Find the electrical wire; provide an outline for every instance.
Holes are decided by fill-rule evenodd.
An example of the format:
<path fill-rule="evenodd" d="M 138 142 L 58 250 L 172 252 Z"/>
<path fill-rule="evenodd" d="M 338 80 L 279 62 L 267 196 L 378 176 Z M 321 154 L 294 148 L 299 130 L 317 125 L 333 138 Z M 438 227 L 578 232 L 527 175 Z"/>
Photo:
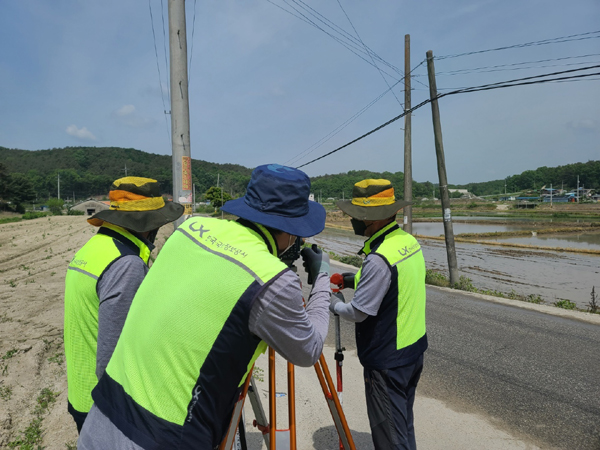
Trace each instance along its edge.
<path fill-rule="evenodd" d="M 337 25 L 333 22 L 328 19 L 317 11 L 301 0 L 292 0 L 294 3 L 299 4 L 301 3 L 306 11 L 310 11 L 312 15 L 323 23 L 331 28 L 335 31 L 339 30 L 340 34 L 344 35 L 350 40 L 356 42 L 356 38 L 342 28 Z M 367 46 L 365 45 L 365 49 L 376 59 L 393 70 L 400 75 L 403 75 L 403 71 L 381 58 L 380 56 Z M 324 20 L 320 20 L 321 17 Z"/>
<path fill-rule="evenodd" d="M 494 69 L 511 68 L 517 66 L 522 66 L 528 64 L 534 64 L 567 60 L 571 59 L 588 58 L 586 57 L 600 56 L 600 53 L 590 54 L 546 59 L 540 60 L 498 65 L 477 67 L 478 68 L 459 69 L 451 71 L 441 72 L 436 72 L 436 76 L 447 75 L 494 72 Z M 533 68 L 552 67 L 552 66 L 533 66 L 527 68 Z M 505 69 L 508 70 L 518 70 L 521 68 L 516 68 L 514 69 Z M 576 63 L 579 64 L 586 64 L 586 62 Z M 419 76 L 427 76 L 425 75 L 416 75 Z"/>
<path fill-rule="evenodd" d="M 325 30 L 310 19 L 296 8 L 288 3 L 287 0 L 283 0 L 287 5 L 296 11 L 296 14 L 288 10 L 277 4 L 271 0 L 265 0 L 268 2 L 297 18 L 313 26 L 326 34 L 335 40 L 368 64 L 373 65 L 373 63 L 367 59 L 363 57 L 360 53 L 364 53 L 364 49 L 357 48 L 356 44 L 346 42 Z M 397 80 L 395 76 L 390 74 L 384 70 L 382 71 L 391 78 Z"/>
<path fill-rule="evenodd" d="M 153 16 L 151 4 L 151 0 L 148 0 L 149 6 L 151 22 L 153 38 L 154 47 L 156 59 L 159 81 L 159 87 L 161 95 L 163 106 L 163 112 L 165 119 L 166 127 L 169 141 L 171 140 L 171 136 L 170 129 L 167 118 L 167 113 L 162 85 L 162 80 L 158 55 L 156 43 L 156 38 L 154 26 Z"/>
<path fill-rule="evenodd" d="M 402 81 L 398 81 L 381 94 L 358 112 L 352 116 L 324 137 L 319 140 L 298 155 L 287 160 L 283 165 L 292 164 L 301 159 L 307 156 L 320 147 L 340 132 L 347 126 L 355 120 L 377 102 L 394 87 Z"/>
<path fill-rule="evenodd" d="M 578 81 L 583 78 L 587 77 L 600 75 L 600 72 L 586 74 L 572 75 L 549 79 L 535 79 L 570 73 L 578 71 L 588 70 L 600 68 L 600 64 L 583 68 L 575 69 L 512 80 L 461 89 L 446 93 L 440 94 L 433 98 L 424 101 L 414 107 L 395 117 L 383 124 L 353 140 L 323 155 L 297 167 L 301 168 L 313 163 L 341 150 L 358 141 L 376 132 L 403 117 L 407 114 L 431 102 L 450 95 L 511 87 L 551 82 Z"/>
<path fill-rule="evenodd" d="M 192 32 L 191 41 L 190 57 L 188 69 L 188 91 L 191 79 L 191 73 L 193 56 L 194 38 L 195 28 L 196 12 L 196 8 L 197 0 L 194 0 L 194 7 Z"/>
<path fill-rule="evenodd" d="M 165 64 L 165 69 L 167 81 L 167 96 L 169 105 L 171 104 L 170 93 L 170 81 L 169 64 L 167 58 L 168 53 L 167 52 L 166 43 L 167 41 L 165 25 L 164 9 L 163 0 L 161 0 L 161 13 L 162 17 L 163 37 L 163 45 Z"/>
<path fill-rule="evenodd" d="M 403 81 L 404 77 L 387 90 L 385 91 L 358 112 L 351 117 L 324 137 L 317 141 L 299 154 L 287 160 L 284 164 L 285 165 L 293 163 L 307 156 L 320 147 L 365 112 L 374 104 L 378 101 L 394 87 L 402 81 Z M 425 58 L 409 72 L 408 76 L 426 62 Z"/>
<path fill-rule="evenodd" d="M 401 108 L 404 108 L 404 104 L 399 100 L 395 93 L 392 89 L 389 83 L 376 63 L 371 53 L 367 51 L 367 47 L 362 39 L 342 5 L 340 0 L 337 0 L 338 4 L 343 12 L 355 33 L 358 39 L 365 49 L 370 57 L 373 64 L 377 69 L 382 78 L 394 96 Z"/>
<path fill-rule="evenodd" d="M 488 49 L 448 55 L 435 57 L 436 60 L 440 60 L 465 56 L 509 49 L 518 48 L 522 48 L 532 46 L 543 45 L 566 42 L 600 38 L 600 29 L 599 31 L 595 31 L 548 39 L 512 45 Z M 591 36 L 596 35 L 598 36 Z"/>

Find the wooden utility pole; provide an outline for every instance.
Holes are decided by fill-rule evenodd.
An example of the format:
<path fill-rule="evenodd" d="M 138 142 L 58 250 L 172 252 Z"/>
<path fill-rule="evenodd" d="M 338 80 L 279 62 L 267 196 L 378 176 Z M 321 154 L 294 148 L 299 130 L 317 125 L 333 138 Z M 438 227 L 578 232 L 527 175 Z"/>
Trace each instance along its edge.
<path fill-rule="evenodd" d="M 404 139 L 404 200 L 412 203 L 412 183 L 411 128 L 411 113 L 405 114 Z M 405 35 L 405 68 L 404 72 L 405 80 L 405 103 L 404 107 L 405 111 L 409 111 L 411 107 L 410 56 L 410 34 Z M 403 230 L 412 235 L 412 206 L 409 205 L 403 208 L 404 216 L 404 221 Z"/>
<path fill-rule="evenodd" d="M 173 194 L 173 201 L 180 203 L 185 207 L 184 215 L 173 223 L 175 228 L 185 220 L 184 216 L 192 214 L 192 185 L 189 110 L 187 52 L 185 8 L 185 0 L 168 0 L 169 31 L 170 67 L 171 123 L 172 135 Z"/>
<path fill-rule="evenodd" d="M 452 286 L 458 283 L 459 279 L 452 223 L 449 194 L 448 190 L 443 143 L 439 109 L 437 98 L 437 91 L 433 55 L 432 50 L 426 52 L 427 58 L 427 62 L 431 104 L 438 171 L 440 195 L 443 213 L 443 220 L 447 253 L 450 283 Z"/>

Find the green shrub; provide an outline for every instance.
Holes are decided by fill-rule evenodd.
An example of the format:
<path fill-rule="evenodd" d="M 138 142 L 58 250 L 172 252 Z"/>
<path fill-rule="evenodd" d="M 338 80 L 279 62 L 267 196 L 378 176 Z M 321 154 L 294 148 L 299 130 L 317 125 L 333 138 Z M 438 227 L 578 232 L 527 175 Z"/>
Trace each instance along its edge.
<path fill-rule="evenodd" d="M 203 213 L 208 214 L 212 213 L 215 211 L 215 207 L 210 205 L 198 205 L 195 210 L 195 212 L 199 213 Z"/>
<path fill-rule="evenodd" d="M 352 256 L 343 256 L 339 257 L 339 261 L 343 263 L 351 265 L 357 267 L 361 267 L 363 262 L 363 259 L 358 256 L 354 255 Z"/>
<path fill-rule="evenodd" d="M 10 218 L 6 218 L 0 219 L 0 224 L 16 222 L 18 222 L 22 220 L 22 217 L 8 217 Z"/>
<path fill-rule="evenodd" d="M 70 209 L 67 211 L 67 215 L 84 215 L 84 211 L 78 210 Z"/>
<path fill-rule="evenodd" d="M 530 294 L 525 297 L 525 301 L 536 304 L 541 304 L 545 303 L 545 302 L 540 295 Z"/>
<path fill-rule="evenodd" d="M 554 301 L 554 306 L 564 309 L 570 310 L 574 310 L 576 308 L 576 304 L 567 299 L 562 299 L 555 302 Z"/>
<path fill-rule="evenodd" d="M 54 215 L 62 215 L 62 209 L 64 204 L 64 200 L 63 199 L 53 198 L 49 198 L 47 202 L 48 208 L 49 206 L 50 212 Z"/>
<path fill-rule="evenodd" d="M 24 214 L 23 214 L 22 218 L 25 220 L 30 220 L 48 216 L 47 215 L 47 213 L 41 212 L 28 212 Z"/>
<path fill-rule="evenodd" d="M 449 287 L 450 284 L 447 278 L 443 274 L 434 271 L 430 269 L 426 269 L 426 276 L 425 280 L 426 284 L 432 285 L 436 286 Z"/>
<path fill-rule="evenodd" d="M 472 281 L 470 278 L 464 276 L 460 276 L 459 278 L 459 282 L 454 284 L 454 288 L 457 289 L 469 292 L 477 292 L 477 289 L 473 286 Z"/>

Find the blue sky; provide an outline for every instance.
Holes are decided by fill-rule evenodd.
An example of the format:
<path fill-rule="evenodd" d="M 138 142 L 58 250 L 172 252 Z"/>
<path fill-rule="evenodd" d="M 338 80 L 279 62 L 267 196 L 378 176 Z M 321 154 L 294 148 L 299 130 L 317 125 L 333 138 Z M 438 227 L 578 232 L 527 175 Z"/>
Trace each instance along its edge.
<path fill-rule="evenodd" d="M 300 165 L 351 141 L 401 113 L 404 95 L 402 82 L 349 123 L 351 119 L 402 77 L 390 67 L 379 64 L 382 74 L 363 53 L 363 60 L 320 30 L 285 11 L 304 4 L 288 0 L 186 0 L 192 158 L 221 163 L 235 163 L 250 167 L 265 163 Z M 6 0 L 0 3 L 0 146 L 31 150 L 80 145 L 130 147 L 153 153 L 171 154 L 169 115 L 165 121 L 163 102 L 169 110 L 167 57 L 163 21 L 168 25 L 167 0 L 133 1 Z M 600 159 L 600 76 L 576 82 L 550 83 L 449 96 L 439 100 L 449 183 L 458 184 L 499 179 L 531 169 Z M 510 0 L 499 1 L 389 0 L 303 0 L 305 4 L 351 35 L 357 36 L 385 62 L 404 70 L 404 34 L 411 34 L 411 67 L 417 67 L 429 49 L 438 57 L 600 31 L 600 1 Z M 583 39 L 435 60 L 439 92 L 600 64 L 600 32 Z M 335 154 L 302 168 L 311 176 L 362 169 L 377 171 L 403 171 L 403 119 Z M 413 179 L 438 182 L 430 105 L 413 113 Z M 413 71 L 412 106 L 429 97 L 425 63 Z M 494 66 L 500 69 L 464 70 Z"/>

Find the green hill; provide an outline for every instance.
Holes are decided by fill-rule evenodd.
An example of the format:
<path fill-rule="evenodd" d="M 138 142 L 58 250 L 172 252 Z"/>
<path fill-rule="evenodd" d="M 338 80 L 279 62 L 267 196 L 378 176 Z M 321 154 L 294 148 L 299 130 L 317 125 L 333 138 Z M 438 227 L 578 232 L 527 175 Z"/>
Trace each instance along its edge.
<path fill-rule="evenodd" d="M 5 167 L 8 174 L 22 174 L 30 181 L 39 198 L 56 197 L 58 176 L 60 173 L 60 183 L 61 197 L 81 199 L 97 195 L 107 194 L 109 186 L 115 179 L 125 176 L 125 167 L 128 175 L 153 178 L 159 181 L 164 193 L 172 193 L 172 159 L 170 155 L 153 154 L 130 148 L 102 147 L 72 147 L 33 151 L 4 148 L 0 146 L 0 161 Z M 196 194 L 203 194 L 210 186 L 216 186 L 218 175 L 220 184 L 228 192 L 237 195 L 243 194 L 250 177 L 251 169 L 235 164 L 219 164 L 192 159 L 192 179 L 196 186 Z"/>
<path fill-rule="evenodd" d="M 128 175 L 148 177 L 159 180 L 164 193 L 172 193 L 172 173 L 171 156 L 153 154 L 130 148 L 102 147 L 71 147 L 32 151 L 0 147 L 0 166 L 4 166 L 4 175 L 0 172 L 0 188 L 9 178 L 29 181 L 38 198 L 56 197 L 58 173 L 60 177 L 61 197 L 82 199 L 97 195 L 105 195 L 112 181 L 125 175 L 125 167 Z M 449 185 L 450 188 L 467 189 L 476 195 L 497 195 L 506 192 L 516 192 L 539 189 L 544 185 L 558 188 L 562 186 L 571 189 L 577 186 L 577 176 L 582 187 L 600 189 L 600 161 L 589 161 L 552 168 L 542 167 L 498 180 L 460 185 Z M 234 164 L 220 164 L 192 159 L 192 178 L 196 188 L 197 198 L 217 183 L 218 174 L 221 186 L 234 197 L 243 195 L 253 169 Z M 312 178 L 313 191 L 317 199 L 350 197 L 354 183 L 366 178 L 387 178 L 393 183 L 398 199 L 403 196 L 404 173 L 400 172 L 373 172 L 365 170 L 358 170 L 345 173 L 323 175 Z M 439 196 L 435 183 L 427 182 L 413 182 L 413 198 L 418 199 L 424 197 Z"/>

